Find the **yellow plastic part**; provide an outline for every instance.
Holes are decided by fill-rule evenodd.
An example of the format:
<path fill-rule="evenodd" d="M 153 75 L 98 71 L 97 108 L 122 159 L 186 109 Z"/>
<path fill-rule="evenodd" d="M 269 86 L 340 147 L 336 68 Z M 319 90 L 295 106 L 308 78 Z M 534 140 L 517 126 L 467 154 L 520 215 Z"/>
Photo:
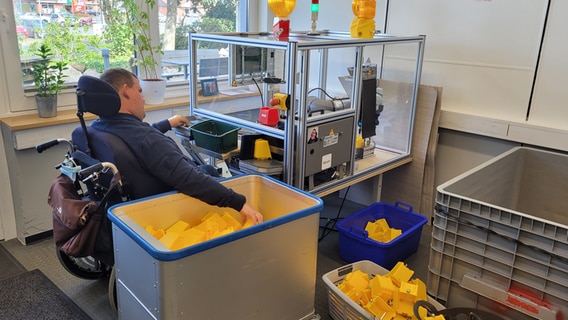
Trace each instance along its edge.
<path fill-rule="evenodd" d="M 366 309 L 366 310 L 373 314 L 380 319 L 390 319 L 396 316 L 396 311 L 382 299 L 374 299 L 373 301 L 363 307 Z"/>
<path fill-rule="evenodd" d="M 402 230 L 400 229 L 390 228 L 389 231 L 389 238 L 388 242 L 392 241 L 393 240 L 402 234 Z"/>
<path fill-rule="evenodd" d="M 406 282 L 410 280 L 414 273 L 414 271 L 408 268 L 404 263 L 404 262 L 399 261 L 391 270 L 386 276 L 391 278 L 394 284 L 398 287 L 400 287 L 401 283 Z"/>
<path fill-rule="evenodd" d="M 189 227 L 189 224 L 187 222 L 180 220 L 178 220 L 178 221 L 168 228 L 166 230 L 166 234 L 171 233 L 171 232 L 179 234 L 184 231 Z"/>
<path fill-rule="evenodd" d="M 418 309 L 418 313 L 420 317 L 420 319 L 427 320 L 446 320 L 444 316 L 442 315 L 437 315 L 431 316 L 426 308 L 422 307 Z"/>
<path fill-rule="evenodd" d="M 168 249 L 173 250 L 177 250 L 181 248 L 183 248 L 183 239 L 181 238 L 179 233 L 171 232 L 166 232 L 166 234 L 162 237 L 161 237 L 159 241 L 165 245 Z"/>
<path fill-rule="evenodd" d="M 400 300 L 396 305 L 395 308 L 396 309 L 398 314 L 407 317 L 412 317 L 414 314 L 413 308 L 414 304 L 413 302 L 404 300 Z"/>
<path fill-rule="evenodd" d="M 230 214 L 226 212 L 224 212 L 221 217 L 222 217 L 229 227 L 231 227 L 236 231 L 242 229 L 242 223 L 238 221 Z"/>
<path fill-rule="evenodd" d="M 378 233 L 370 234 L 369 237 L 370 238 L 378 242 L 385 243 L 389 241 L 388 232 L 388 230 Z"/>
<path fill-rule="evenodd" d="M 217 231 L 226 229 L 229 225 L 227 224 L 226 220 L 221 217 L 222 216 L 217 213 L 214 213 L 208 217 L 206 221 L 210 222 L 208 223 L 213 223 L 217 225 L 216 230 L 217 228 Z"/>
<path fill-rule="evenodd" d="M 367 232 L 369 238 L 382 243 L 387 243 L 393 240 L 402 234 L 402 230 L 398 229 L 390 228 L 385 218 L 381 218 L 373 222 L 370 221 L 366 223 L 365 229 Z"/>
<path fill-rule="evenodd" d="M 348 282 L 347 281 L 343 281 L 338 285 L 338 289 L 342 291 L 343 293 L 347 293 L 353 290 L 353 286 Z"/>
<path fill-rule="evenodd" d="M 205 234 L 205 240 L 210 240 L 213 236 L 214 234 L 220 230 L 219 226 L 216 222 L 209 219 L 204 221 L 198 225 L 193 228 L 195 228 L 204 232 Z"/>
<path fill-rule="evenodd" d="M 191 228 L 187 230 L 185 230 L 180 236 L 183 238 L 182 242 L 183 240 L 184 247 L 186 247 L 200 243 L 204 241 L 205 239 L 205 232 L 196 228 Z"/>
<path fill-rule="evenodd" d="M 354 289 L 351 290 L 346 292 L 344 292 L 350 300 L 354 301 L 354 302 L 358 303 L 359 301 L 358 291 Z"/>
<path fill-rule="evenodd" d="M 254 154 L 254 158 L 258 160 L 263 160 L 272 159 L 269 145 L 268 140 L 264 139 L 256 139 L 255 141 Z"/>
<path fill-rule="evenodd" d="M 367 222 L 365 229 L 369 234 L 382 233 L 386 231 L 389 227 L 387 220 L 383 218 L 377 220 L 373 222 Z"/>
<path fill-rule="evenodd" d="M 247 218 L 245 222 L 242 227 L 242 229 L 249 227 L 254 225 L 254 223 L 252 219 L 248 217 Z"/>
<path fill-rule="evenodd" d="M 165 233 L 163 229 L 161 229 L 155 230 L 153 226 L 151 225 L 149 225 L 145 227 L 145 230 L 154 237 L 159 240 Z"/>
<path fill-rule="evenodd" d="M 213 234 L 212 239 L 215 238 L 234 232 L 234 229 L 231 227 L 227 227 L 226 229 L 217 231 Z"/>
<path fill-rule="evenodd" d="M 360 292 L 359 299 L 359 304 L 362 305 L 366 305 L 372 301 L 372 296 L 371 289 L 369 288 L 366 289 Z"/>
<path fill-rule="evenodd" d="M 405 283 L 401 283 L 399 294 L 398 302 L 396 306 L 397 313 L 407 316 L 413 316 L 413 307 L 417 299 L 416 300 L 418 290 L 418 286 L 414 284 L 407 282 L 403 282 Z"/>
<path fill-rule="evenodd" d="M 410 281 L 409 282 L 409 283 L 417 285 L 417 289 L 416 300 L 422 300 L 427 301 L 428 297 L 427 296 L 427 288 L 426 284 L 422 281 L 419 279 L 417 278 Z"/>
<path fill-rule="evenodd" d="M 364 147 L 365 142 L 363 137 L 361 136 L 357 136 L 356 139 L 356 148 L 358 148 L 359 149 Z"/>
<path fill-rule="evenodd" d="M 360 270 L 355 270 L 347 275 L 345 279 L 349 284 L 353 286 L 353 288 L 359 291 L 363 290 L 368 287 L 369 283 L 369 275 L 366 273 Z"/>
<path fill-rule="evenodd" d="M 209 211 L 211 212 L 207 212 L 201 219 L 202 222 L 208 219 L 213 215 L 217 214 L 219 214 L 213 211 Z"/>
<path fill-rule="evenodd" d="M 394 292 L 398 290 L 398 287 L 395 286 L 390 278 L 388 277 L 378 275 L 369 281 L 369 285 L 372 290 L 372 296 L 379 297 L 386 301 L 393 300 Z"/>
<path fill-rule="evenodd" d="M 157 229 L 153 235 L 156 239 L 160 240 L 165 234 L 165 233 L 164 229 L 158 229 L 158 231 Z"/>
<path fill-rule="evenodd" d="M 351 23 L 350 28 L 350 33 L 351 37 L 358 38 L 373 38 L 375 31 L 375 21 L 371 19 L 354 18 Z"/>

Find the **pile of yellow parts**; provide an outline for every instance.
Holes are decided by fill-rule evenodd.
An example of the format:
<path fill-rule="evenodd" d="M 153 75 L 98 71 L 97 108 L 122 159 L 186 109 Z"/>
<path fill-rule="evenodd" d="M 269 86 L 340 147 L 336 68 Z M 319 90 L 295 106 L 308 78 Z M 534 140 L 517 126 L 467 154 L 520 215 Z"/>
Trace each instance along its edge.
<path fill-rule="evenodd" d="M 368 237 L 378 242 L 387 243 L 391 241 L 402 234 L 402 232 L 400 229 L 390 228 L 386 219 L 382 218 L 377 220 L 373 222 L 368 222 L 364 230 L 368 232 Z"/>
<path fill-rule="evenodd" d="M 414 271 L 410 269 L 402 262 L 398 262 L 390 272 L 385 275 L 375 275 L 374 277 L 360 270 L 356 270 L 346 275 L 345 280 L 338 284 L 338 288 L 352 300 L 378 319 L 389 320 L 398 320 L 417 319 L 414 315 L 413 307 L 416 301 L 423 300 L 427 300 L 426 284 L 417 278 L 410 280 L 414 273 Z M 421 319 L 425 319 L 427 315 L 427 310 L 421 307 L 420 312 Z"/>
<path fill-rule="evenodd" d="M 238 221 L 230 214 L 225 212 L 221 215 L 215 212 L 208 212 L 202 219 L 200 223 L 192 227 L 185 221 L 179 220 L 171 226 L 165 230 L 160 228 L 156 230 L 152 225 L 146 226 L 145 230 L 157 239 L 168 248 L 171 250 L 178 250 L 193 245 L 224 235 L 246 228 L 253 225 L 252 219 L 247 219 L 244 224 Z"/>

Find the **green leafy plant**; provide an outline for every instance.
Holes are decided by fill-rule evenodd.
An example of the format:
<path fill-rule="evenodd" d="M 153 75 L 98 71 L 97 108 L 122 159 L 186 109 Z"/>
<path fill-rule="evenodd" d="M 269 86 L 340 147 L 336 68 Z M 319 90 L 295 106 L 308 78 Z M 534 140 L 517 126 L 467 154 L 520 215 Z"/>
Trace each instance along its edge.
<path fill-rule="evenodd" d="M 134 46 L 137 55 L 133 62 L 133 66 L 136 66 L 141 69 L 141 73 L 145 78 L 154 79 L 160 78 L 157 70 L 158 64 L 157 58 L 163 54 L 163 49 L 161 44 L 154 45 L 150 34 L 149 21 L 149 17 L 148 13 L 141 9 L 136 0 L 124 0 L 124 4 L 126 13 L 126 20 L 129 27 L 132 32 L 134 39 Z M 148 5 L 151 11 L 156 5 L 156 0 L 144 0 L 143 2 Z"/>
<path fill-rule="evenodd" d="M 36 55 L 40 57 L 40 60 L 33 66 L 34 83 L 38 91 L 37 95 L 43 97 L 56 96 L 64 87 L 64 77 L 63 70 L 67 70 L 67 64 L 62 61 L 52 62 L 52 53 L 50 48 L 47 45 L 43 44 L 37 50 Z"/>

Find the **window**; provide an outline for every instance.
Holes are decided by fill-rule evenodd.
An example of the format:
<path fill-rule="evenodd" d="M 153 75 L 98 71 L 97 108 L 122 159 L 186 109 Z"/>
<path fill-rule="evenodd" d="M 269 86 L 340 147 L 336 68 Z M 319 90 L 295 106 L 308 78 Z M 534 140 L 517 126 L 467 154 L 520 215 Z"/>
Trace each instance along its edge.
<path fill-rule="evenodd" d="M 70 88 L 60 94 L 59 106 L 75 104 L 74 91 L 71 86 L 83 73 L 96 74 L 103 72 L 107 67 L 124 67 L 136 72 L 129 30 L 119 21 L 124 12 L 121 0 L 105 0 L 61 2 L 23 1 L 0 1 L 0 10 L 14 12 L 13 20 L 3 21 L 7 30 L 19 30 L 15 33 L 0 37 L 2 47 L 0 55 L 4 62 L 0 67 L 0 73 L 13 76 L 7 77 L 8 107 L 0 107 L 0 114 L 35 109 L 35 104 L 32 98 L 35 92 L 31 70 L 37 58 L 34 53 L 42 42 L 48 43 L 55 53 L 55 58 L 70 62 L 67 80 L 70 84 Z M 237 31 L 237 25 L 247 25 L 243 22 L 237 23 L 237 18 L 246 21 L 247 17 L 246 12 L 238 14 L 243 2 L 238 0 L 169 0 L 158 1 L 150 13 L 150 28 L 152 34 L 158 34 L 163 51 L 161 72 L 163 77 L 173 84 L 186 84 L 188 67 L 187 40 L 189 32 L 227 31 Z M 19 64 L 10 63 L 19 60 Z"/>
<path fill-rule="evenodd" d="M 202 1 L 197 4 L 191 1 L 184 2 L 178 5 L 177 0 L 168 0 L 167 7 L 159 11 L 160 37 L 164 52 L 162 59 L 162 73 L 171 81 L 182 81 L 188 79 L 188 35 L 192 32 L 232 32 L 237 31 L 237 23 L 238 1 L 231 0 Z M 198 48 L 198 51 L 203 52 L 203 56 L 207 55 L 210 58 L 218 58 L 223 55 L 223 51 L 220 52 L 219 49 L 203 48 Z"/>

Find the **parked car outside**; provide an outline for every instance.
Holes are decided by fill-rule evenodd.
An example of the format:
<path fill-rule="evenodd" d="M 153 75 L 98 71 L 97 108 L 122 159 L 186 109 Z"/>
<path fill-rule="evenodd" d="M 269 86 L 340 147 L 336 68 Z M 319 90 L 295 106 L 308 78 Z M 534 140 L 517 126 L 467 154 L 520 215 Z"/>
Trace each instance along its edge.
<path fill-rule="evenodd" d="M 39 13 L 33 12 L 27 12 L 25 13 L 19 17 L 23 18 L 41 18 L 41 15 Z"/>
<path fill-rule="evenodd" d="M 34 38 L 43 38 L 45 35 L 46 31 L 47 23 L 45 20 L 37 18 L 27 18 L 25 19 L 21 19 L 21 23 L 22 27 L 24 27 L 29 37 Z"/>
<path fill-rule="evenodd" d="M 65 11 L 57 13 L 52 13 L 50 16 L 50 22 L 63 24 L 67 22 L 72 26 L 77 25 L 75 24 L 79 23 L 79 19 L 75 16 L 68 12 Z"/>
<path fill-rule="evenodd" d="M 16 25 L 16 30 L 17 36 L 20 36 L 24 38 L 28 38 L 28 33 L 24 27 L 20 25 L 18 25 L 17 27 Z"/>
<path fill-rule="evenodd" d="M 79 22 L 81 26 L 90 25 L 94 24 L 93 23 L 93 21 L 92 17 L 88 16 L 82 16 L 84 17 L 79 17 Z"/>

